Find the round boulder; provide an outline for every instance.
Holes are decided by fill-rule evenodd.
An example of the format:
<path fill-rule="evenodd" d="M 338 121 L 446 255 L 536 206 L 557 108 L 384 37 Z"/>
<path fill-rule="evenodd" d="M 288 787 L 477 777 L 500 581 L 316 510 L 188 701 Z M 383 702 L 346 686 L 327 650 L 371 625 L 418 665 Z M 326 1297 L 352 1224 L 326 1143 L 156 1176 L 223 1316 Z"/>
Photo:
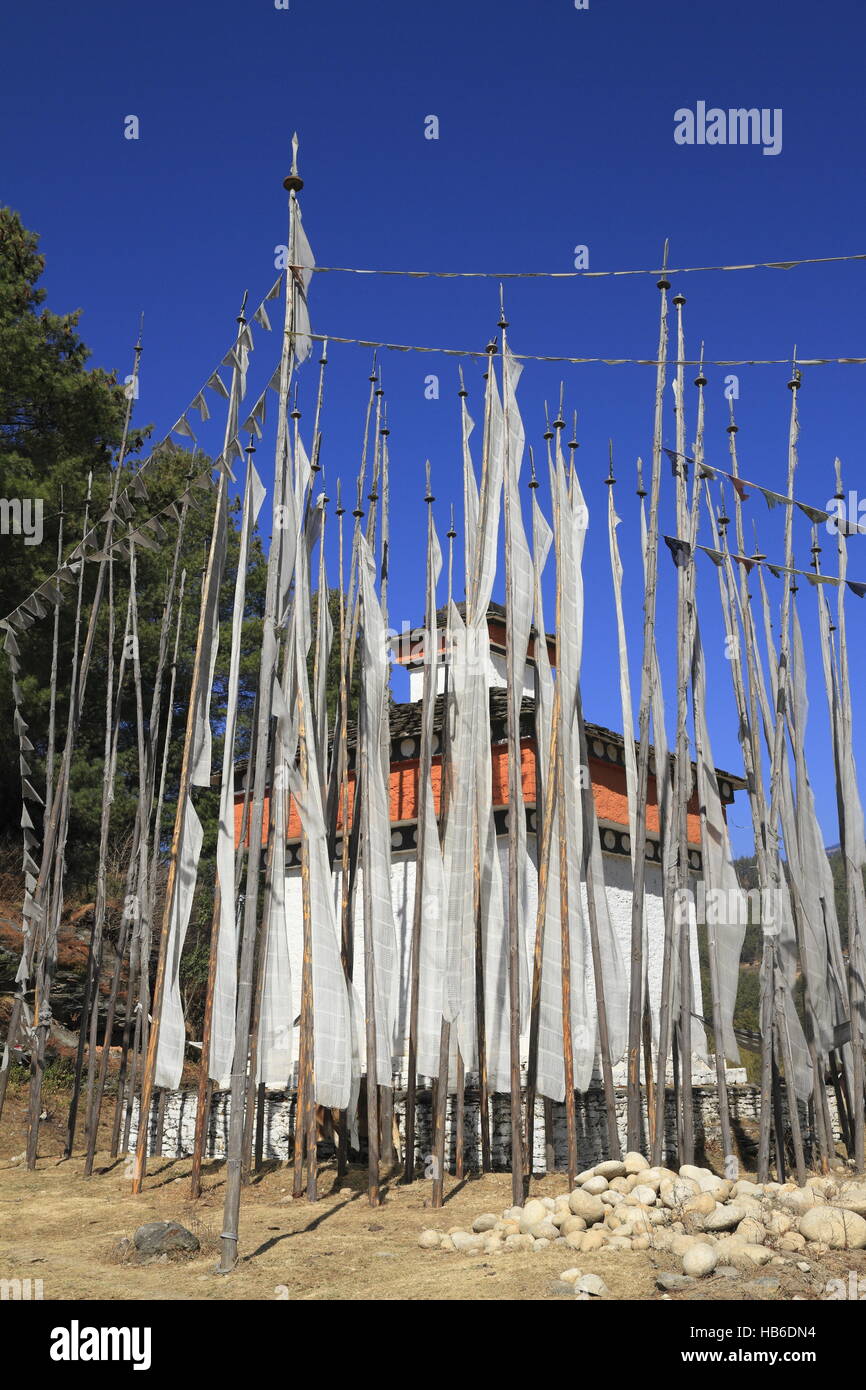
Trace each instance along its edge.
<path fill-rule="evenodd" d="M 807 1240 L 823 1244 L 835 1249 L 861 1249 L 866 1247 L 866 1220 L 854 1212 L 833 1207 L 821 1206 L 812 1208 L 804 1212 L 799 1221 L 799 1231 Z"/>
<path fill-rule="evenodd" d="M 698 1278 L 707 1276 L 714 1270 L 718 1261 L 718 1255 L 714 1246 L 702 1242 L 697 1242 L 685 1250 L 683 1257 L 683 1274 Z"/>
<path fill-rule="evenodd" d="M 571 1193 L 569 1199 L 569 1204 L 572 1214 L 582 1217 L 588 1225 L 603 1219 L 606 1209 L 599 1197 L 579 1187 Z"/>

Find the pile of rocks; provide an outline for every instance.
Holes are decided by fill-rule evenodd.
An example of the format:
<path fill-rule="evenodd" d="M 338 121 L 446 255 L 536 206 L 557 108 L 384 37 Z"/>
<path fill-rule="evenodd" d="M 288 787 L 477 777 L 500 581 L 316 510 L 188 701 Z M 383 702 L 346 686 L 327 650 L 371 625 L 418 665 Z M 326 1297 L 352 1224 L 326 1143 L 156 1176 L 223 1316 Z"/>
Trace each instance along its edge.
<path fill-rule="evenodd" d="M 708 1169 L 686 1164 L 677 1171 L 649 1164 L 643 1155 L 630 1151 L 622 1161 L 605 1161 L 580 1174 L 573 1192 L 554 1197 L 532 1198 L 523 1206 L 477 1216 L 470 1231 L 455 1227 L 446 1232 L 430 1229 L 421 1232 L 418 1244 L 425 1249 L 494 1255 L 516 1250 L 537 1251 L 560 1245 L 585 1254 L 597 1251 L 663 1251 L 680 1258 L 684 1275 L 699 1279 L 719 1267 L 747 1271 L 765 1264 L 792 1262 L 806 1253 L 817 1257 L 832 1249 L 866 1250 L 866 1182 L 852 1180 L 846 1169 L 827 1177 L 810 1177 L 802 1189 L 795 1182 L 758 1184 L 747 1180 L 723 1180 Z M 573 1270 L 559 1276 L 565 1285 Z"/>

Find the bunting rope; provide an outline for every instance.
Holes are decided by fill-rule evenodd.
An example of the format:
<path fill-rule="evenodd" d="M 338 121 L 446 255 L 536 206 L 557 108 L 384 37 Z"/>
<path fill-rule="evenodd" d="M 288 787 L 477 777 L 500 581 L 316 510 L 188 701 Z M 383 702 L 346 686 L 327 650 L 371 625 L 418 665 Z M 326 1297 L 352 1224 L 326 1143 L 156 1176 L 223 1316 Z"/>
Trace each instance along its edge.
<path fill-rule="evenodd" d="M 309 334 L 316 341 L 406 353 L 416 352 L 470 358 L 485 359 L 488 355 L 487 349 L 467 349 L 425 345 L 413 345 L 346 337 L 330 334 Z M 589 365 L 596 364 L 610 366 L 631 365 L 659 367 L 658 359 L 648 358 L 552 355 L 521 353 L 511 353 L 515 360 L 560 364 Z M 791 355 L 785 357 L 766 359 L 668 359 L 665 365 L 671 368 L 679 366 L 705 367 L 710 366 L 726 367 L 768 365 L 791 367 Z M 843 365 L 866 365 L 866 357 L 833 357 L 797 358 L 796 366 Z"/>
<path fill-rule="evenodd" d="M 802 501 L 795 497 L 783 494 L 728 471 L 702 462 L 701 467 L 702 476 L 718 480 L 723 478 L 729 481 L 743 503 L 751 498 L 750 490 L 760 492 L 771 511 L 780 504 L 797 507 L 814 524 L 832 520 L 837 529 L 845 535 L 866 534 L 866 524 L 861 524 Z M 665 447 L 664 451 L 672 462 L 681 457 L 686 463 L 695 463 L 694 458 Z M 839 497 L 839 501 L 844 504 L 844 497 Z"/>
<path fill-rule="evenodd" d="M 77 579 L 78 562 L 83 559 L 104 559 L 109 552 L 126 557 L 125 538 L 121 537 L 106 550 L 86 550 L 95 546 L 98 528 L 112 516 L 122 522 L 135 516 L 135 507 L 129 494 L 146 501 L 148 496 L 142 474 L 156 462 L 161 450 L 175 441 L 170 437 L 176 433 L 190 438 L 197 448 L 196 436 L 187 416 L 195 409 L 203 422 L 211 418 L 204 392 L 209 388 L 226 400 L 229 393 L 219 374 L 219 365 L 234 366 L 237 338 L 166 435 L 156 444 L 125 487 L 118 494 L 114 508 L 110 507 L 82 537 L 61 565 L 13 610 L 0 620 L 0 627 L 28 628 L 45 614 L 44 602 L 58 603 L 65 597 L 59 586 Z M 178 520 L 176 508 L 184 502 L 194 505 L 193 490 L 211 488 L 213 470 L 225 472 L 232 481 L 231 458 L 243 459 L 243 448 L 238 434 L 207 468 L 191 479 L 183 493 L 140 525 L 161 539 L 161 517 Z M 266 416 L 267 391 L 279 389 L 279 370 L 278 366 L 241 428 L 241 433 L 254 433 L 260 439 Z M 279 296 L 283 278 L 282 273 L 251 317 L 267 331 L 271 331 L 266 304 Z M 131 537 L 147 549 L 156 549 L 154 542 L 138 529 L 129 528 Z M 253 350 L 252 331 L 248 322 L 243 333 L 243 344 L 249 352 Z"/>
<path fill-rule="evenodd" d="M 606 270 L 575 269 L 567 271 L 536 271 L 504 272 L 476 271 L 444 271 L 365 268 L 316 265 L 313 269 L 317 273 L 338 273 L 370 276 L 375 275 L 410 278 L 462 279 L 467 278 L 496 279 L 547 279 L 606 278 L 636 276 L 670 276 L 691 273 L 726 272 L 765 269 L 789 270 L 805 265 L 854 262 L 866 260 L 866 253 L 853 253 L 844 255 L 800 258 L 749 263 L 669 268 L 641 268 Z"/>
<path fill-rule="evenodd" d="M 744 566 L 749 573 L 756 566 L 762 567 L 779 579 L 785 574 L 803 577 L 816 589 L 825 584 L 838 588 L 845 585 L 859 598 L 866 598 L 866 583 L 801 569 L 770 561 L 766 557 L 758 555 L 749 556 L 727 550 L 723 551 L 696 542 L 694 548 L 708 555 L 717 568 L 722 566 L 727 558 Z M 687 564 L 692 552 L 691 543 L 679 538 L 665 535 L 664 540 L 670 551 L 675 565 L 679 567 Z"/>

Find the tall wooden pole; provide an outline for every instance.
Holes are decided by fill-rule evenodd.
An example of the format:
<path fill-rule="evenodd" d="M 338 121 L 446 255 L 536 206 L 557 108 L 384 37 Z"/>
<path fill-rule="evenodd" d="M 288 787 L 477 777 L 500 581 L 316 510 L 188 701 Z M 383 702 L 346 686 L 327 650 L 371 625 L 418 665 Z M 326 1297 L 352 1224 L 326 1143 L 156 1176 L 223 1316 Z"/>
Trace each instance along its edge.
<path fill-rule="evenodd" d="M 420 959 L 423 918 L 424 878 L 423 848 L 426 829 L 426 801 L 425 790 L 432 772 L 432 711 L 431 702 L 435 702 L 438 672 L 437 629 L 435 591 L 435 577 L 432 571 L 434 538 L 433 501 L 428 460 L 425 499 L 427 506 L 427 566 L 425 616 L 424 666 L 421 737 L 418 773 L 416 849 L 416 867 L 410 959 L 410 992 L 409 1011 L 404 1180 L 408 1183 L 414 1181 L 418 1034 L 420 991 Z"/>
<path fill-rule="evenodd" d="M 262 647 L 259 676 L 259 703 L 256 733 L 249 851 L 240 956 L 225 1199 L 219 1271 L 227 1274 L 234 1268 L 237 1258 L 242 1153 L 244 1130 L 244 1099 L 246 1087 L 260 871 L 264 805 L 268 771 L 269 739 L 277 646 L 276 628 L 281 549 L 279 522 L 287 485 L 288 441 L 288 400 L 295 355 L 295 297 L 299 289 L 290 263 L 286 278 L 286 303 L 283 348 L 281 357 L 279 400 L 273 504 L 274 525 L 268 561 Z M 283 184 L 289 195 L 289 261 L 296 251 L 296 196 L 304 184 L 297 172 L 297 140 L 293 140 L 293 167 Z"/>
<path fill-rule="evenodd" d="M 503 308 L 499 323 L 502 334 L 503 354 L 503 411 L 505 555 L 506 625 L 506 679 L 508 766 L 508 955 L 512 1196 L 514 1205 L 522 1204 L 524 1194 L 522 1117 L 521 1112 L 519 949 L 520 878 L 518 816 L 525 816 L 522 788 L 520 736 L 520 692 L 515 688 L 512 651 L 514 640 L 513 622 L 514 592 L 513 557 L 514 503 L 509 482 L 509 469 L 518 464 L 509 460 L 510 443 L 506 379 L 508 371 L 506 332 L 508 327 Z"/>
<path fill-rule="evenodd" d="M 666 275 L 668 247 L 665 242 L 662 275 L 657 283 L 662 295 L 657 363 L 655 413 L 644 614 L 643 659 L 639 713 L 639 747 L 636 826 L 636 854 L 632 900 L 629 1023 L 628 1036 L 627 1111 L 627 1143 L 630 1150 L 640 1148 L 641 1130 L 640 1060 L 641 1029 L 643 1006 L 643 924 L 646 866 L 647 828 L 646 817 L 649 765 L 649 730 L 652 701 L 653 665 L 651 657 L 655 620 L 658 536 L 658 511 L 662 438 L 662 411 L 666 374 L 668 330 L 667 325 L 667 292 L 671 287 Z"/>

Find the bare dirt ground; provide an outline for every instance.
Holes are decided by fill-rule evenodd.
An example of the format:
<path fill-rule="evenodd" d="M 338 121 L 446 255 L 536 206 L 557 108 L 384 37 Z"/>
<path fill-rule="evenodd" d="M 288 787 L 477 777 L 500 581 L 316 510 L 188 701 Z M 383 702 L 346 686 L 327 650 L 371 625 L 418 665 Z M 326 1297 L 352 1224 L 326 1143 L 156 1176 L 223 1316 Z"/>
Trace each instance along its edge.
<path fill-rule="evenodd" d="M 680 1261 L 667 1253 L 617 1252 L 579 1254 L 556 1247 L 535 1253 L 515 1252 L 493 1257 L 421 1250 L 416 1243 L 423 1228 L 469 1227 L 476 1215 L 511 1205 L 510 1176 L 504 1173 L 447 1182 L 445 1208 L 430 1209 L 430 1182 L 421 1179 L 408 1187 L 384 1175 L 381 1207 L 372 1210 L 365 1195 L 365 1170 L 355 1169 L 338 1182 L 333 1164 L 322 1165 L 317 1204 L 291 1198 L 291 1168 L 273 1163 L 252 1181 L 241 1202 L 240 1264 L 230 1277 L 215 1274 L 224 1194 L 224 1170 L 221 1161 L 205 1164 L 203 1197 L 196 1203 L 189 1199 L 190 1160 L 151 1159 L 143 1195 L 131 1196 L 128 1161 L 99 1153 L 92 1178 L 83 1177 L 83 1159 L 62 1160 L 64 1097 L 48 1098 L 36 1172 L 29 1172 L 20 1160 L 25 1144 L 24 1096 L 11 1093 L 0 1137 L 0 1278 L 42 1279 L 44 1300 L 543 1300 L 551 1297 L 551 1283 L 569 1266 L 602 1275 L 614 1300 L 656 1300 L 662 1296 L 654 1281 L 659 1271 L 680 1271 Z M 672 1297 L 673 1301 L 729 1300 L 787 1302 L 798 1294 L 807 1299 L 820 1298 L 828 1279 L 848 1280 L 852 1268 L 866 1282 L 866 1254 L 841 1252 L 810 1260 L 810 1273 L 800 1272 L 795 1262 L 768 1266 L 738 1280 L 711 1277 Z M 200 1237 L 201 1251 L 191 1259 L 136 1265 L 117 1253 L 118 1243 L 146 1221 L 176 1219 Z M 564 1174 L 533 1180 L 532 1195 L 554 1195 L 568 1188 Z M 756 1280 L 771 1273 L 781 1280 L 779 1291 L 768 1293 Z"/>

